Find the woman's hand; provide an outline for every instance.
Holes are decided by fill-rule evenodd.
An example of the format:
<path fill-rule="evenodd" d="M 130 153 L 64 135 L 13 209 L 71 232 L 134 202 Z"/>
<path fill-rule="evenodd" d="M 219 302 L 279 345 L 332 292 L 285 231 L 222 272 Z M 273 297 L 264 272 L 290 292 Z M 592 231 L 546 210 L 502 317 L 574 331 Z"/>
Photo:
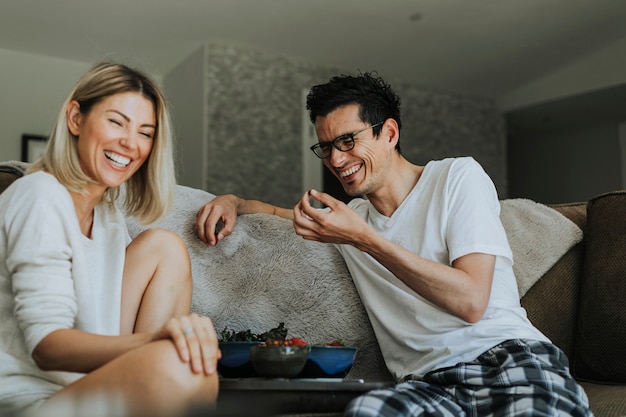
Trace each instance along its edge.
<path fill-rule="evenodd" d="M 210 318 L 193 314 L 175 318 L 171 318 L 161 330 L 154 335 L 153 340 L 166 339 L 172 339 L 183 362 L 190 362 L 193 373 L 199 373 L 203 372 L 207 375 L 213 374 L 216 370 L 217 362 L 221 357 L 221 352 L 218 346 L 218 341 L 214 326 Z"/>

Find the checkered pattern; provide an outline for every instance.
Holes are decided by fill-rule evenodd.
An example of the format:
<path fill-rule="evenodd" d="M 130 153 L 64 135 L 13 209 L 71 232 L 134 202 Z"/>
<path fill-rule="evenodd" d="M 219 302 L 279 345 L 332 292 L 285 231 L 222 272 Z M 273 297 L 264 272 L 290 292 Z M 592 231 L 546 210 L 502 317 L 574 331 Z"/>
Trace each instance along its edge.
<path fill-rule="evenodd" d="M 354 417 L 370 417 L 455 416 L 481 417 L 490 416 L 576 416 L 592 416 L 585 393 L 570 375 L 568 359 L 562 351 L 552 344 L 538 341 L 510 340 L 490 349 L 473 361 L 428 373 L 422 380 L 408 380 L 390 388 L 372 391 L 353 400 L 346 409 L 345 416 Z"/>

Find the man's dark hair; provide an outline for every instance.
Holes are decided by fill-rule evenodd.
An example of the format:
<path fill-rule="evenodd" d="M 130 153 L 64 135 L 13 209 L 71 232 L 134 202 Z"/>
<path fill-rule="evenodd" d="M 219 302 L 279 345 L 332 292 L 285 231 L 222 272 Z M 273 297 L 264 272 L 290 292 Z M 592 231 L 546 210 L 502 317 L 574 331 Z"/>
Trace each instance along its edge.
<path fill-rule="evenodd" d="M 401 129 L 400 99 L 388 84 L 375 72 L 365 72 L 356 76 L 342 75 L 332 77 L 327 83 L 313 86 L 307 96 L 306 105 L 312 123 L 315 123 L 317 117 L 323 117 L 340 107 L 352 104 L 358 105 L 360 109 L 359 117 L 372 125 L 383 122 L 390 117 L 398 123 L 398 129 Z M 376 137 L 381 133 L 382 125 L 374 128 L 373 132 Z M 400 144 L 399 140 L 395 149 L 400 153 Z"/>

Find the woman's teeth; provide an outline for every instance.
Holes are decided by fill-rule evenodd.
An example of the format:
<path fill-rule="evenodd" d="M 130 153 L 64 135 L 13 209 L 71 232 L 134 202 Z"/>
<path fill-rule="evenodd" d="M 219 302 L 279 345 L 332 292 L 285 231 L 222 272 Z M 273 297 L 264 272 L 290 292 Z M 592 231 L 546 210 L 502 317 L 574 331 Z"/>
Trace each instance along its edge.
<path fill-rule="evenodd" d="M 117 165 L 123 167 L 127 166 L 130 162 L 130 159 L 119 155 L 107 152 L 104 153 L 106 157 Z"/>

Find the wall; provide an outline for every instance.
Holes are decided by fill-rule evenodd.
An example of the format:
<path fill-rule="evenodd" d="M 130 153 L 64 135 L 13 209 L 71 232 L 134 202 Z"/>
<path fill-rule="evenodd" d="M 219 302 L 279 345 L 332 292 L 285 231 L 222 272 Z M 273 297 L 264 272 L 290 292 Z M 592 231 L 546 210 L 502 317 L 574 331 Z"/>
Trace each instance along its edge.
<path fill-rule="evenodd" d="M 177 66 L 177 67 L 164 77 L 164 91 L 170 104 L 176 140 L 175 152 L 177 177 L 178 182 L 193 188 L 206 189 L 206 170 L 203 161 L 206 152 L 204 116 L 204 100 L 205 96 L 204 81 L 204 65 L 205 53 L 204 48 L 200 48 Z"/>
<path fill-rule="evenodd" d="M 164 88 L 172 107 L 177 144 L 177 170 L 182 184 L 204 189 L 217 194 L 234 193 L 290 207 L 301 195 L 302 90 L 345 71 L 249 49 L 209 42 L 200 48 L 164 77 L 153 75 L 158 83 L 162 77 Z M 403 114 L 402 146 L 408 160 L 422 164 L 431 159 L 460 155 L 473 155 L 492 177 L 502 198 L 507 196 L 505 145 L 502 119 L 491 101 L 398 83 L 388 79 L 402 98 Z M 0 50 L 0 94 L 2 137 L 0 144 L 1 160 L 20 159 L 20 136 L 24 133 L 49 134 L 61 104 L 77 80 L 93 64 Z"/>
<path fill-rule="evenodd" d="M 90 64 L 4 50 L 0 49 L 0 72 L 1 76 L 0 87 L 0 123 L 2 135 L 0 142 L 0 160 L 19 160 L 21 156 L 21 135 L 25 133 L 47 135 L 51 130 L 62 104 L 70 90 L 83 73 L 89 68 Z"/>
<path fill-rule="evenodd" d="M 332 75 L 350 72 L 269 54 L 256 50 L 215 43 L 209 43 L 203 47 L 206 97 L 205 101 L 206 151 L 204 162 L 206 169 L 205 189 L 214 194 L 233 193 L 249 198 L 259 199 L 290 208 L 301 196 L 301 129 L 302 89 L 328 80 Z M 491 100 L 459 96 L 451 93 L 397 83 L 387 79 L 402 98 L 403 114 L 402 148 L 408 159 L 418 163 L 426 163 L 429 159 L 463 155 L 474 155 L 492 177 L 502 198 L 507 195 L 504 121 Z M 184 126 L 177 120 L 180 143 L 193 151 L 202 152 L 204 138 L 190 127 Z M 175 68 L 165 79 L 165 88 L 183 81 L 183 69 Z M 178 99 L 172 98 L 174 107 L 181 106 Z M 194 87 L 199 90 L 204 88 L 199 84 Z"/>
<path fill-rule="evenodd" d="M 626 38 L 622 38 L 615 42 L 593 51 L 589 54 L 573 62 L 568 62 L 551 72 L 520 86 L 499 99 L 498 104 L 499 109 L 504 112 L 562 98 L 619 85 L 626 83 Z"/>
<path fill-rule="evenodd" d="M 422 165 L 431 160 L 454 156 L 471 156 L 481 163 L 494 182 L 501 198 L 507 198 L 508 192 L 505 122 L 491 100 L 473 97 L 461 96 L 453 93 L 399 84 L 396 90 L 402 99 L 403 130 L 401 138 L 403 152 L 409 161 Z"/>
<path fill-rule="evenodd" d="M 498 105 L 507 119 L 515 121 L 508 138 L 509 190 L 510 196 L 528 198 L 545 203 L 559 203 L 577 201 L 585 201 L 598 194 L 626 187 L 622 180 L 626 167 L 626 150 L 623 153 L 617 127 L 626 120 L 626 54 L 626 37 L 592 51 L 588 55 L 574 61 L 565 63 L 559 68 L 518 87 L 499 100 Z M 534 119 L 527 120 L 528 124 L 515 119 L 523 113 L 534 114 Z M 535 129 L 542 124 L 560 124 L 546 129 Z"/>
<path fill-rule="evenodd" d="M 512 132 L 509 137 L 510 197 L 523 197 L 547 204 L 580 201 L 586 201 L 595 195 L 621 188 L 621 151 L 618 138 L 618 124 L 613 122 L 599 122 L 601 123 L 568 126 L 553 130 Z"/>
<path fill-rule="evenodd" d="M 618 137 L 620 150 L 621 168 L 621 189 L 626 189 L 626 122 L 620 122 L 618 125 Z"/>
<path fill-rule="evenodd" d="M 338 70 L 265 53 L 256 50 L 213 43 L 207 46 L 207 95 L 206 99 L 207 111 L 208 147 L 206 156 L 208 190 L 216 194 L 233 193 L 291 208 L 301 196 L 302 171 L 301 156 L 301 128 L 302 88 L 325 81 Z"/>
<path fill-rule="evenodd" d="M 626 84 L 615 86 L 546 102 L 505 113 L 509 135 L 509 192 L 512 197 L 522 197 L 552 203 L 587 200 L 595 195 L 624 187 L 621 174 L 626 167 L 626 157 L 622 159 L 622 144 L 618 133 L 620 124 L 626 121 Z"/>

